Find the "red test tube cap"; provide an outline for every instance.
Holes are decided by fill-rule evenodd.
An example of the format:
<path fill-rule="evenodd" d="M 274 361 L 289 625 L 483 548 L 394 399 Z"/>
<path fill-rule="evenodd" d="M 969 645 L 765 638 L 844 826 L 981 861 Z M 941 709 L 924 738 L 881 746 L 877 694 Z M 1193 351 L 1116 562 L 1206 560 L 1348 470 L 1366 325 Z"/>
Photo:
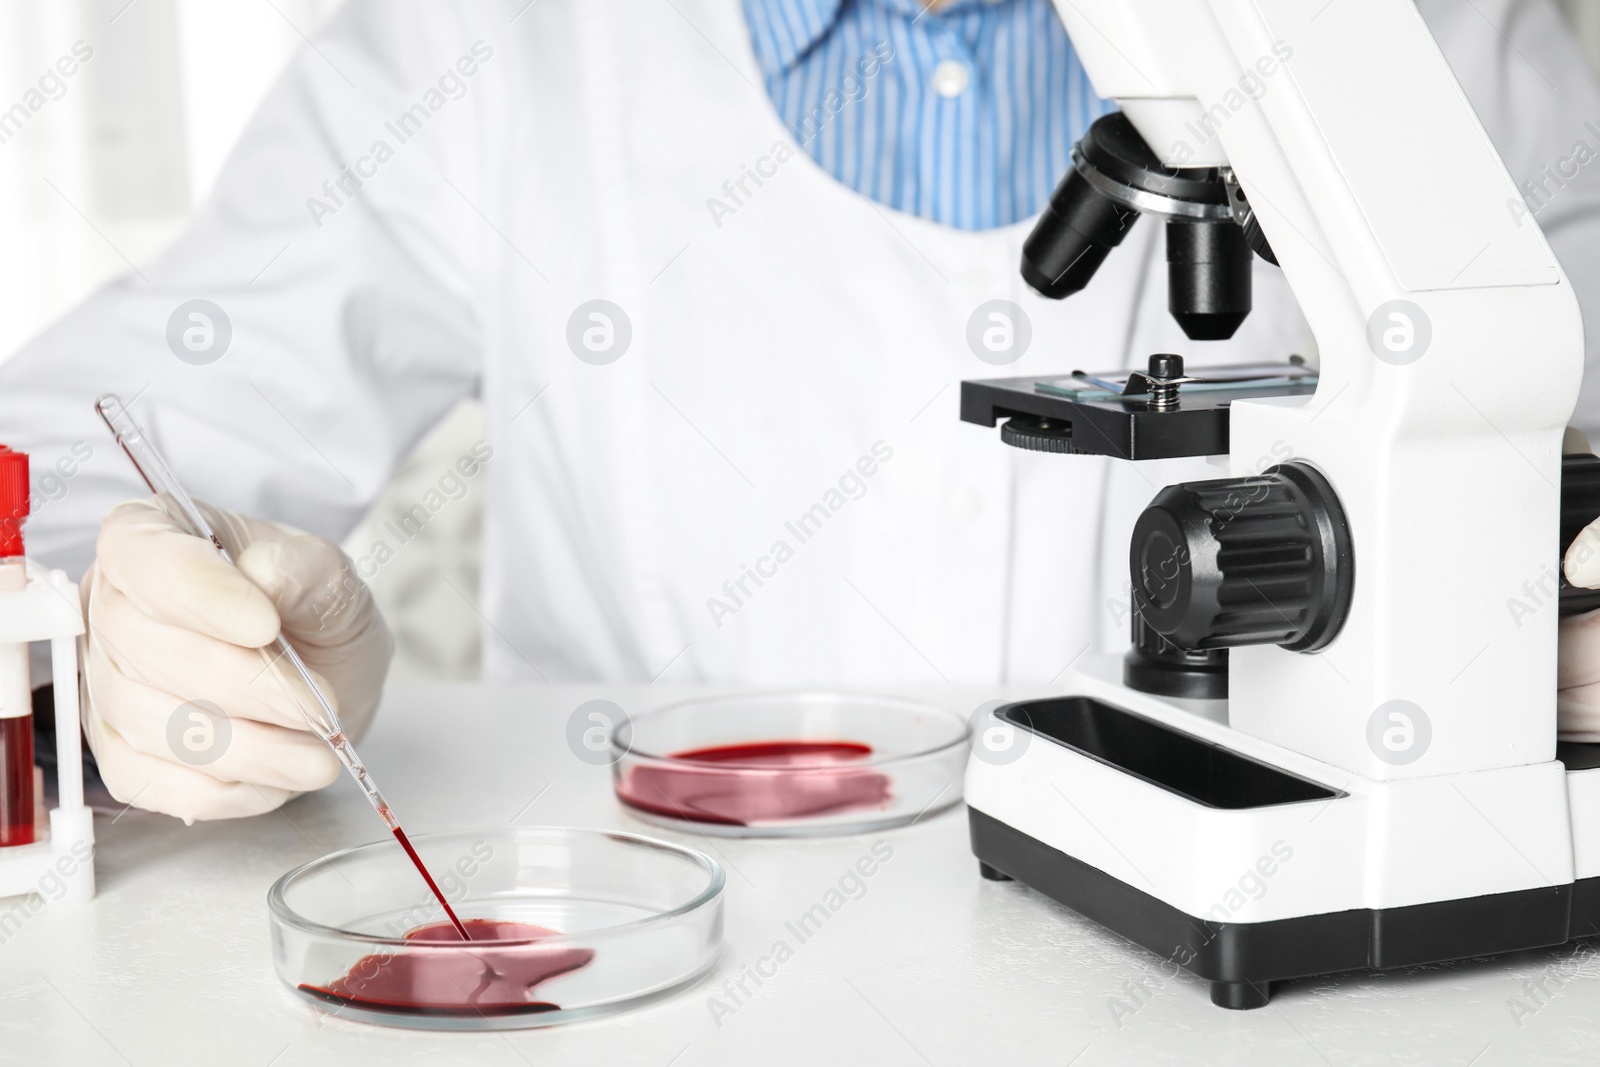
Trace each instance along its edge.
<path fill-rule="evenodd" d="M 22 526 L 30 510 L 29 466 L 27 454 L 0 444 L 0 559 L 24 556 Z"/>

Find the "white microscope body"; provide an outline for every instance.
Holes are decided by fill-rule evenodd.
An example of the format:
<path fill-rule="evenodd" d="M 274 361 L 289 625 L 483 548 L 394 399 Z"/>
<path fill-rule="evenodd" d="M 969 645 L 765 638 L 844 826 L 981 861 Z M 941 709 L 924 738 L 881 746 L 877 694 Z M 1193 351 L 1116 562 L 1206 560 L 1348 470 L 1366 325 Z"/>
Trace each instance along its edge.
<path fill-rule="evenodd" d="M 1324 475 L 1343 507 L 1355 560 L 1347 614 L 1332 641 L 1314 653 L 1265 644 L 1230 648 L 1226 704 L 1161 697 L 1126 686 L 1115 663 L 1093 663 L 1068 679 L 1064 690 L 1134 714 L 1128 745 L 1140 746 L 1140 723 L 1154 723 L 1179 768 L 1168 777 L 1161 757 L 1120 758 L 1097 722 L 1079 722 L 1067 740 L 1035 734 L 1011 763 L 972 758 L 966 780 L 976 852 L 990 875 L 1017 877 L 1211 980 L 1214 1002 L 1231 1007 L 1260 1007 L 1273 980 L 1366 967 L 1384 968 L 1560 943 L 1600 925 L 1600 771 L 1556 761 L 1557 609 L 1511 612 L 1507 603 L 1557 568 L 1562 430 L 1576 402 L 1583 364 L 1582 326 L 1574 293 L 1479 122 L 1410 0 L 1058 0 L 1058 11 L 1099 95 L 1113 99 L 1166 166 L 1231 168 L 1317 339 L 1321 380 L 1314 394 L 1235 400 L 1228 417 L 1230 472 L 1243 478 L 1289 455 Z M 1234 774 L 1221 750 L 1305 786 L 1230 793 L 1199 777 Z"/>

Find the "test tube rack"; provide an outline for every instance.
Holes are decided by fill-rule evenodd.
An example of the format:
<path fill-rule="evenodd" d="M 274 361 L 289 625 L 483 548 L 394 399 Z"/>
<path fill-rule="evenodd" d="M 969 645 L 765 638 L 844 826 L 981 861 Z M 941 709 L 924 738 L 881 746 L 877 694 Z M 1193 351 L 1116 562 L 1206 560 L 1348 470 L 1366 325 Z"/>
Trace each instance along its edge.
<path fill-rule="evenodd" d="M 84 805 L 79 690 L 79 639 L 86 631 L 78 588 L 62 570 L 49 570 L 28 560 L 26 589 L 0 595 L 0 643 L 50 642 L 57 755 L 57 806 L 49 812 L 49 837 L 32 844 L 0 848 L 0 898 L 33 893 L 52 903 L 89 900 L 96 894 L 93 858 L 94 832 L 91 809 Z"/>

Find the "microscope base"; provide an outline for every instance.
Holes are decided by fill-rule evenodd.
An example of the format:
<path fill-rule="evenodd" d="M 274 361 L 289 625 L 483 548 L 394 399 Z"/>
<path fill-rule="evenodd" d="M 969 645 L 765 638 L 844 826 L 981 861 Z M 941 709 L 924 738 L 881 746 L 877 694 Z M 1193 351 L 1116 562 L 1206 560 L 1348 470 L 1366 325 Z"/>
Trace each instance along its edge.
<path fill-rule="evenodd" d="M 965 780 L 972 849 L 984 878 L 1017 880 L 1158 954 L 1168 975 L 1181 968 L 1211 983 L 1214 1003 L 1231 1008 L 1261 1007 L 1275 981 L 1361 970 L 1382 970 L 1556 945 L 1600 930 L 1600 745 L 1561 745 L 1547 762 L 1408 778 L 1370 779 L 1231 728 L 1227 702 L 1163 698 L 1124 686 L 1119 657 L 1086 657 L 1055 695 L 994 705 L 974 731 L 985 744 L 974 745 Z"/>
<path fill-rule="evenodd" d="M 1084 862 L 1039 841 L 976 808 L 969 808 L 971 845 L 985 879 L 1019 881 L 1209 982 L 1212 1002 L 1224 1008 L 1249 1009 L 1267 1005 L 1273 981 L 1359 970 L 1383 970 L 1562 944 L 1573 937 L 1600 933 L 1600 876 L 1565 885 L 1386 909 L 1360 909 L 1251 923 L 1221 923 L 1192 916 Z"/>

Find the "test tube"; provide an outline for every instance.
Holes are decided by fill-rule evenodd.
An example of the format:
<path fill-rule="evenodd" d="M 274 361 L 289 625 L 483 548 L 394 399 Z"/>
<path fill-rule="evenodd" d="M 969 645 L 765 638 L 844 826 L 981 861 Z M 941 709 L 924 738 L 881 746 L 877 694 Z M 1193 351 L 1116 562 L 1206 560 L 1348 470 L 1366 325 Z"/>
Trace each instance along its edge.
<path fill-rule="evenodd" d="M 28 646 L 27 642 L 0 643 L 0 848 L 30 844 L 35 841 L 35 786 L 32 699 Z M 26 590 L 27 580 L 22 525 L 29 512 L 29 471 L 27 454 L 0 445 L 0 596 L 19 594 Z"/>

